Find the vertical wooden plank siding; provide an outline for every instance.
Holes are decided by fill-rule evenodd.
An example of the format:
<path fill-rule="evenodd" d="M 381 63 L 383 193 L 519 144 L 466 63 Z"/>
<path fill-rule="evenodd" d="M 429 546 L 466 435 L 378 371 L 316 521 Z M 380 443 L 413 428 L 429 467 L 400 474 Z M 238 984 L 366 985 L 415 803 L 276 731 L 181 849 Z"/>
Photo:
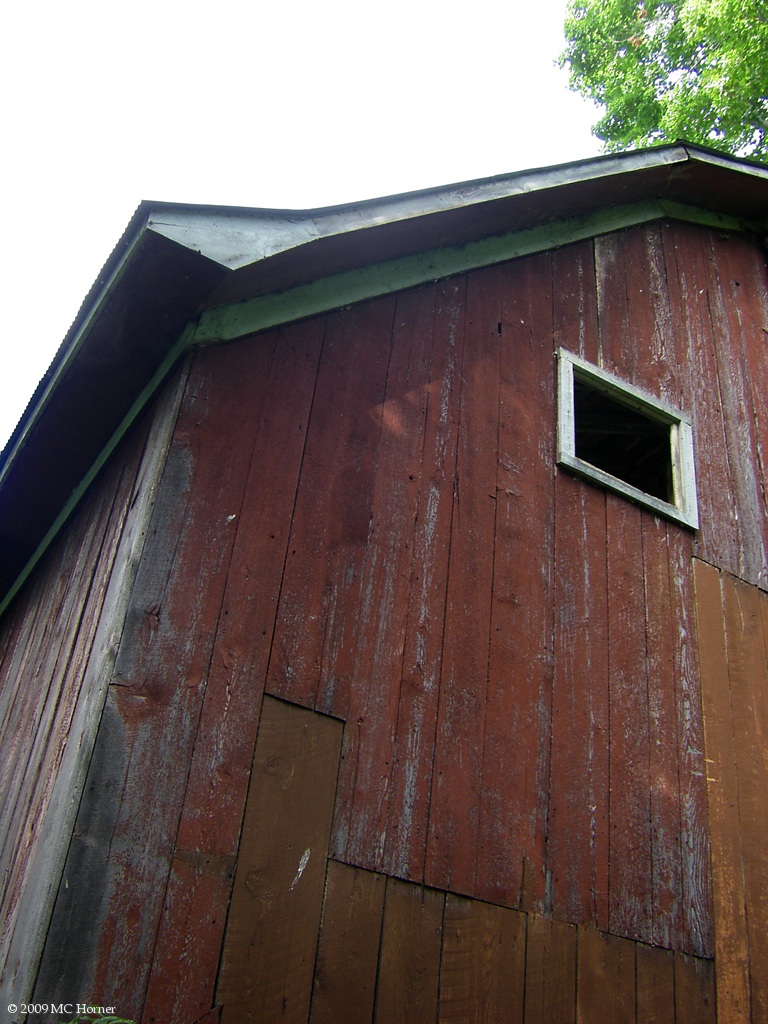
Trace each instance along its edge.
<path fill-rule="evenodd" d="M 100 490 L 85 504 L 60 549 L 51 553 L 35 588 L 45 618 L 36 618 L 36 629 L 18 637 L 24 644 L 23 657 L 17 660 L 11 647 L 10 672 L 3 680 L 6 693 L 14 690 L 22 699 L 14 701 L 3 723 L 2 832 L 2 991 L 10 1000 L 30 998 L 44 932 L 58 883 L 68 836 L 56 837 L 60 823 L 48 815 L 56 810 L 59 774 L 64 768 L 69 727 L 81 697 L 85 666 L 93 640 L 93 628 L 99 616 L 136 471 L 134 458 L 116 464 Z M 57 842 L 58 863 L 47 864 L 51 841 Z"/>
<path fill-rule="evenodd" d="M 597 301 L 595 285 L 595 257 L 593 239 L 554 250 L 551 254 L 553 283 L 552 289 L 553 341 L 553 355 L 561 346 L 593 363 L 598 363 L 598 348 Z"/>
<path fill-rule="evenodd" d="M 162 910 L 226 578 L 248 468 L 275 339 L 271 337 L 256 343 L 237 344 L 195 356 L 156 502 L 143 560 L 138 572 L 73 839 L 54 915 L 38 984 L 48 998 L 74 1002 L 83 985 L 112 993 L 112 1003 L 137 1018 L 145 1001 L 146 986 Z"/>
<path fill-rule="evenodd" d="M 552 603 L 554 614 L 553 650 L 554 668 L 551 737 L 550 799 L 547 838 L 547 907 L 561 921 L 608 926 L 609 731 L 607 633 L 606 506 L 604 493 L 558 471 L 555 478 L 555 520 Z M 553 254 L 553 304 L 554 338 L 565 347 L 591 361 L 598 362 L 598 317 L 594 244 L 573 246 Z"/>
<path fill-rule="evenodd" d="M 322 340 L 323 321 L 281 329 L 269 369 L 263 408 L 250 461 L 242 508 L 233 522 L 236 535 L 184 799 L 165 904 L 147 995 L 147 1020 L 194 1020 L 211 1002 L 237 851 L 281 580 L 286 556 L 289 530 Z"/>
<path fill-rule="evenodd" d="M 680 767 L 677 703 L 678 682 L 676 670 L 676 650 L 683 637 L 679 627 L 680 605 L 677 591 L 672 584 L 669 562 L 668 527 L 663 521 L 649 517 L 643 517 L 642 538 L 646 619 L 649 743 L 650 840 L 649 847 L 652 870 L 651 913 L 653 942 L 672 949 L 686 929 L 687 916 L 684 912 L 683 889 L 683 854 L 681 846 Z"/>
<path fill-rule="evenodd" d="M 706 957 L 714 955 L 710 832 L 711 824 L 708 813 L 703 715 L 702 672 L 696 634 L 696 617 L 691 539 L 682 531 L 669 527 L 668 532 L 670 578 L 673 594 L 676 598 L 675 694 L 676 698 L 681 821 L 680 837 L 683 860 L 682 879 L 682 894 L 684 909 L 682 940 L 674 948 Z"/>
<path fill-rule="evenodd" d="M 700 527 L 695 540 L 695 550 L 700 556 L 734 572 L 738 571 L 741 528 L 731 475 L 716 353 L 716 341 L 708 298 L 707 256 L 704 251 L 704 233 L 694 225 L 672 222 L 664 225 L 663 233 L 670 295 L 679 343 L 687 352 L 692 393 L 688 400 L 688 408 L 692 416 L 695 448 L 697 487 L 700 504 Z"/>
<path fill-rule="evenodd" d="M 764 255 L 754 240 L 739 237 L 721 238 L 718 232 L 680 223 L 665 224 L 663 234 L 672 307 L 679 334 L 685 336 L 691 380 L 690 409 L 693 417 L 700 510 L 700 524 L 695 551 L 702 559 L 765 589 L 768 585 L 765 467 L 766 463 L 765 337 L 762 328 L 768 318 L 768 293 Z"/>
<path fill-rule="evenodd" d="M 768 305 L 762 305 L 766 293 L 749 295 L 750 283 L 759 279 L 755 269 L 755 252 L 751 245 L 724 239 L 716 232 L 710 232 L 710 241 L 707 283 L 715 337 L 729 339 L 727 344 L 716 344 L 715 348 L 720 384 L 720 396 L 725 415 L 727 453 L 732 475 L 734 497 L 740 526 L 739 577 L 768 589 L 768 516 L 766 512 L 766 479 L 764 462 L 768 425 L 757 418 L 758 407 L 765 416 L 765 378 L 750 378 L 749 367 L 757 361 L 746 356 L 749 348 L 765 348 L 765 335 L 758 329 L 768 324 Z M 758 264 L 765 280 L 765 252 Z"/>
<path fill-rule="evenodd" d="M 609 931 L 632 938 L 646 938 L 652 931 L 651 795 L 645 613 L 642 549 L 642 512 L 618 497 L 607 495 L 607 567 L 609 579 L 608 636 L 610 732 Z"/>
<path fill-rule="evenodd" d="M 378 980 L 371 977 L 372 936 L 354 980 L 365 1015 L 395 1020 L 410 989 L 420 1012 L 454 1019 L 493 957 L 487 945 L 463 975 L 466 935 L 503 936 L 515 910 L 528 922 L 525 1010 L 533 1019 L 606 1016 L 600 985 L 616 1018 L 669 1018 L 670 959 L 636 943 L 709 957 L 713 947 L 700 672 L 707 717 L 720 1015 L 763 1009 L 767 967 L 758 948 L 768 922 L 758 891 L 768 887 L 759 839 L 768 782 L 765 751 L 765 640 L 758 586 L 765 586 L 766 397 L 758 389 L 767 364 L 761 322 L 768 284 L 756 271 L 753 243 L 732 246 L 705 228 L 667 224 L 640 227 L 377 299 L 195 355 L 115 665 L 102 661 L 108 696 L 37 988 L 51 999 L 79 998 L 74 989 L 103 989 L 127 1016 L 192 1021 L 210 1012 L 258 726 L 263 692 L 346 720 L 329 855 L 348 867 L 331 866 L 322 928 L 313 1020 L 329 1019 L 343 1001 L 334 974 L 344 938 L 360 926 L 346 914 L 343 895 L 371 884 L 365 914 L 384 923 Z M 695 536 L 556 468 L 555 349 L 561 344 L 692 413 L 703 526 Z M 56 731 L 54 708 L 74 717 L 74 705 L 58 700 L 69 666 L 87 662 L 87 645 L 66 638 L 95 630 L 105 579 L 82 599 L 115 513 L 130 491 L 127 477 L 118 504 L 95 507 L 92 524 L 70 537 L 66 575 L 36 594 L 36 606 L 2 644 L 4 672 L 41 679 L 43 685 L 0 689 L 5 743 L 16 757 L 0 765 L 4 823 L 15 836 L 51 793 L 32 784 L 56 759 L 54 745 L 29 764 L 15 746 Z M 675 960 L 677 1016 L 712 983 Z M 429 938 L 420 982 L 395 946 L 406 935 Z M 742 583 L 697 562 L 698 661 L 692 581 L 693 551 L 744 579 Z M 348 875 L 354 868 L 394 876 L 377 911 L 383 875 Z M 551 989 L 535 959 L 552 954 Z M 493 905 L 493 911 L 459 901 L 458 894 Z"/>
<path fill-rule="evenodd" d="M 265 696 L 251 782 L 215 1001 L 222 1006 L 222 1024 L 241 1024 L 283 1021 L 302 1024 L 308 1020 L 340 751 L 342 724 L 335 720 Z"/>
<path fill-rule="evenodd" d="M 485 899 L 527 910 L 544 908 L 553 661 L 552 647 L 553 615 L 551 596 L 554 523 L 553 433 L 541 430 L 541 421 L 554 420 L 554 361 L 542 338 L 551 335 L 551 270 L 549 253 L 519 262 L 503 281 L 503 318 L 501 322 L 501 382 L 491 634 L 480 819 L 475 893 Z"/>
<path fill-rule="evenodd" d="M 373 1014 L 386 880 L 384 875 L 349 867 L 334 861 L 329 861 L 324 906 L 313 988 L 311 1012 L 308 1024 L 371 1024 Z"/>
<path fill-rule="evenodd" d="M 289 546 L 268 673 L 267 692 L 337 715 L 347 717 L 355 637 L 355 623 L 360 600 L 361 566 L 369 536 L 378 440 L 390 353 L 395 298 L 389 297 L 329 315 L 309 425 L 298 494 L 292 520 Z"/>
<path fill-rule="evenodd" d="M 726 249 L 722 241 L 719 250 L 729 258 L 726 266 L 734 283 L 730 297 L 737 313 L 741 336 L 743 340 L 743 361 L 745 381 L 749 386 L 754 416 L 753 425 L 757 483 L 762 496 L 762 515 L 756 518 L 761 531 L 762 564 L 756 565 L 757 575 L 754 581 L 764 591 L 768 591 L 768 515 L 765 510 L 768 499 L 768 388 L 764 385 L 768 377 L 768 346 L 766 342 L 768 327 L 768 267 L 766 263 L 764 246 L 755 238 L 743 236 L 732 236 L 732 246 Z"/>
<path fill-rule="evenodd" d="M 3 698 L 14 689 L 24 697 L 45 694 L 48 704 L 26 727 L 12 716 L 6 703 L 2 726 L 24 734 L 30 723 L 36 728 L 22 759 L 5 762 L 26 773 L 28 793 L 18 799 L 15 810 L 22 833 L 16 835 L 4 821 L 3 901 L 2 906 L 2 1002 L 30 999 L 95 735 L 131 587 L 146 536 L 146 529 L 177 411 L 181 388 L 172 381 L 159 398 L 153 419 L 143 418 L 118 450 L 112 463 L 74 518 L 70 528 L 41 565 L 35 582 L 19 595 L 15 607 L 22 617 L 31 598 L 44 615 L 25 614 L 33 630 L 14 631 L 17 641 L 24 640 L 26 663 L 39 650 L 51 663 L 50 687 L 39 669 L 33 674 L 15 659 L 14 647 L 6 645 L 1 673 Z M 65 601 L 80 605 L 76 615 L 46 602 L 44 594 L 63 594 Z M 39 629 L 49 629 L 45 619 L 58 624 L 59 648 L 41 637 Z M 67 563 L 80 561 L 79 582 Z M 5 793 L 1 804 L 8 813 L 15 808 Z M 4 757 L 8 754 L 8 734 L 1 740 Z M 101 536 L 91 533 L 101 523 Z M 13 608 L 5 620 L 13 622 Z"/>
<path fill-rule="evenodd" d="M 349 739 L 338 798 L 334 840 L 335 855 L 351 863 L 378 870 L 384 862 L 389 796 L 397 729 L 408 609 L 419 494 L 426 411 L 426 382 L 429 377 L 434 309 L 434 290 L 418 288 L 398 296 L 392 333 L 392 350 L 383 402 L 376 414 L 382 420 L 377 448 L 369 535 L 361 569 L 361 594 L 356 616 L 352 677 L 347 714 Z"/>
<path fill-rule="evenodd" d="M 483 1024 L 490 1022 L 515 1024 L 522 1020 L 525 978 L 526 916 L 517 911 L 449 894 L 446 899 L 441 969 L 439 1015 L 439 1024 Z"/>
<path fill-rule="evenodd" d="M 422 1024 L 437 1018 L 443 919 L 445 893 L 392 879 L 387 880 L 374 1024 Z"/>
<path fill-rule="evenodd" d="M 605 494 L 559 472 L 556 480 L 554 681 L 547 867 L 553 915 L 563 921 L 607 927 L 609 915 L 608 842 L 609 814 L 609 737 L 606 530 Z"/>
<path fill-rule="evenodd" d="M 479 810 L 486 703 L 491 600 L 493 581 L 493 544 L 496 504 L 496 478 L 499 401 L 499 324 L 502 314 L 498 267 L 471 273 L 468 278 L 465 347 L 462 379 L 456 479 L 454 485 L 450 556 L 436 747 L 429 816 L 429 832 L 425 878 L 428 884 L 473 893 L 479 823 Z"/>
<path fill-rule="evenodd" d="M 423 386 L 428 396 L 411 580 L 406 624 L 402 684 L 400 694 L 383 868 L 387 873 L 423 882 L 425 863 L 442 656 L 454 488 L 461 376 L 463 363 L 466 276 L 436 283 L 433 288 L 435 312 L 431 331 L 432 351 L 429 376 Z"/>

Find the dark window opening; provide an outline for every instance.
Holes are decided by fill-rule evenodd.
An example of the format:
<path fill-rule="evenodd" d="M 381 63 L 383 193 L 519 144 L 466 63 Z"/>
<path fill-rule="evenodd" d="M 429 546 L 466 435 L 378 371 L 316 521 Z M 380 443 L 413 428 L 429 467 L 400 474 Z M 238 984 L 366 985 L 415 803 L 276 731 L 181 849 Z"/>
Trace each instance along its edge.
<path fill-rule="evenodd" d="M 665 502 L 673 502 L 670 432 L 670 424 L 651 418 L 608 395 L 574 374 L 575 438 L 575 453 L 578 458 L 630 485 Z"/>

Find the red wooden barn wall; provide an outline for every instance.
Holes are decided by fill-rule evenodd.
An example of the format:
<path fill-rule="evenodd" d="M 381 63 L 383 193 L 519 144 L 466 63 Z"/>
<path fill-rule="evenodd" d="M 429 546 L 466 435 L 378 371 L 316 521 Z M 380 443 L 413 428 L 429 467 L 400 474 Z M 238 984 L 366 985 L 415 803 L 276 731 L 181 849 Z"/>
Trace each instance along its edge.
<path fill-rule="evenodd" d="M 249 781 L 264 692 L 345 722 L 327 843 L 330 862 L 523 913 L 529 944 L 542 916 L 632 941 L 631 964 L 647 963 L 646 946 L 711 958 L 715 950 L 701 687 L 693 572 L 694 556 L 755 588 L 768 586 L 765 481 L 768 292 L 763 252 L 747 239 L 671 222 L 633 229 L 406 291 L 197 354 L 186 385 L 135 584 L 37 984 L 38 998 L 78 999 L 83 990 L 107 992 L 125 1015 L 191 1023 L 214 1006 Z M 702 528 L 696 536 L 555 469 L 555 350 L 563 345 L 693 414 Z"/>

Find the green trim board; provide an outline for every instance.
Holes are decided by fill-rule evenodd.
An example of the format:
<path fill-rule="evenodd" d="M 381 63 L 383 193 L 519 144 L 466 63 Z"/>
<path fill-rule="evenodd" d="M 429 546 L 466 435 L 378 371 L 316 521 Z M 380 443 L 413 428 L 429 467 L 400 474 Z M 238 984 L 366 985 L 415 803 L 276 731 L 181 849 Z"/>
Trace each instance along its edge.
<path fill-rule="evenodd" d="M 210 309 L 202 313 L 192 340 L 195 346 L 228 341 L 275 326 L 457 274 L 569 244 L 602 234 L 668 217 L 727 230 L 764 232 L 763 226 L 749 224 L 737 218 L 677 203 L 658 200 L 612 208 L 608 211 L 571 218 L 519 231 L 509 232 L 463 245 L 418 254 L 324 277 L 305 285 Z"/>

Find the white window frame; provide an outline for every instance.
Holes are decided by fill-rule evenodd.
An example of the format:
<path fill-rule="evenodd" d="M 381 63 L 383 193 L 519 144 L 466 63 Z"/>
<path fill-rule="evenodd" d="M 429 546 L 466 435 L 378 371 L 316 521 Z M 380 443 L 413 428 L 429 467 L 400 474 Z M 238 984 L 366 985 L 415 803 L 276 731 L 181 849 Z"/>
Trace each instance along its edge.
<path fill-rule="evenodd" d="M 558 430 L 557 463 L 580 476 L 596 483 L 659 515 L 673 520 L 695 530 L 699 527 L 696 489 L 692 424 L 690 418 L 681 411 L 610 373 L 561 348 L 558 353 Z M 577 457 L 575 447 L 575 419 L 574 378 L 587 382 L 589 386 L 649 418 L 670 426 L 670 461 L 674 502 L 667 502 L 643 491 Z"/>

